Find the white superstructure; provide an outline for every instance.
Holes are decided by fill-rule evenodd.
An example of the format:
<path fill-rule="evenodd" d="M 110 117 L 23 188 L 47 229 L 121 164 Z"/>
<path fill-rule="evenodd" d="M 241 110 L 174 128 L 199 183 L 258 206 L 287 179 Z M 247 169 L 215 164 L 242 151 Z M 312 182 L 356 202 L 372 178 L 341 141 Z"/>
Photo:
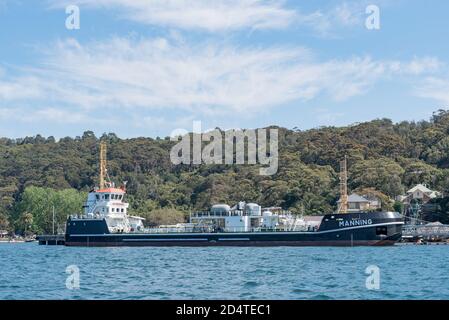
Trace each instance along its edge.
<path fill-rule="evenodd" d="M 125 188 L 121 188 L 109 187 L 111 188 L 100 189 L 91 191 L 88 195 L 88 198 L 84 206 L 84 215 L 90 218 L 106 219 L 109 230 L 113 233 L 122 232 L 126 233 L 130 232 L 143 230 L 143 222 L 145 219 L 140 217 L 128 215 L 128 210 L 129 204 L 123 200 L 126 193 Z"/>
<path fill-rule="evenodd" d="M 287 211 L 282 211 L 281 208 L 268 208 L 262 209 L 260 205 L 252 203 L 239 202 L 236 206 L 232 207 L 225 204 L 219 204 L 212 206 L 211 210 L 206 212 L 198 212 L 190 214 L 190 223 L 204 229 L 209 229 L 220 232 L 251 232 L 267 230 L 292 231 L 308 231 L 320 225 L 312 223 L 300 217 L 293 215 Z"/>

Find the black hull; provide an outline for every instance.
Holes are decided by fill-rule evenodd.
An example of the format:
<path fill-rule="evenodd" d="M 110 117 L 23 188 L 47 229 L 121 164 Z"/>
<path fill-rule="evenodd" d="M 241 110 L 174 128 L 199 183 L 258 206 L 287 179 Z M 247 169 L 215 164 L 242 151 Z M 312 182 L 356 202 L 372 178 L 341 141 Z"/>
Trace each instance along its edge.
<path fill-rule="evenodd" d="M 180 246 L 184 247 L 227 246 L 261 247 L 274 246 L 387 246 L 399 241 L 402 235 L 402 218 L 394 213 L 359 213 L 355 214 L 335 215 L 326 215 L 318 231 L 302 232 L 273 232 L 219 233 L 150 233 L 110 234 L 104 220 L 81 221 L 69 220 L 65 242 L 65 246 L 86 246 L 90 247 L 123 246 L 142 246 L 167 247 Z M 364 224 L 357 221 L 366 221 L 370 223 Z"/>
<path fill-rule="evenodd" d="M 223 243 L 185 242 L 176 242 L 178 243 L 160 241 L 149 243 L 145 241 L 139 242 L 127 243 L 118 241 L 114 242 L 66 242 L 65 246 L 99 247 L 309 247 L 316 246 L 339 247 L 373 246 L 393 246 L 398 240 L 389 239 L 387 240 L 380 240 L 349 241 L 268 241 L 253 241 L 239 242 L 239 241 Z"/>

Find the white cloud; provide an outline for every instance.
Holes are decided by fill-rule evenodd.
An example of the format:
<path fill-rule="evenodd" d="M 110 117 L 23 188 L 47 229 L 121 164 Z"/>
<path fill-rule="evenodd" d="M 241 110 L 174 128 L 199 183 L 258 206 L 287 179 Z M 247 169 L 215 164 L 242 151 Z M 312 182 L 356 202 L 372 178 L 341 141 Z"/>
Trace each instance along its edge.
<path fill-rule="evenodd" d="M 319 124 L 324 126 L 331 125 L 335 124 L 336 119 L 338 119 L 344 116 L 344 112 L 333 112 L 326 108 L 317 108 L 316 111 L 316 118 Z"/>
<path fill-rule="evenodd" d="M 437 72 L 443 68 L 443 64 L 437 58 L 433 57 L 426 57 L 420 58 L 415 57 L 411 61 L 407 62 L 394 61 L 390 63 L 390 67 L 393 72 L 398 73 L 415 75 L 419 75 L 425 73 L 432 73 Z"/>
<path fill-rule="evenodd" d="M 39 83 L 40 79 L 30 76 L 24 76 L 19 79 L 9 80 L 2 80 L 2 74 L 0 71 L 0 99 L 5 100 L 17 100 L 26 99 L 41 98 L 44 96 Z M 3 73 L 3 77 L 7 77 L 4 71 Z"/>
<path fill-rule="evenodd" d="M 63 107 L 46 107 L 34 108 L 20 104 L 13 107 L 0 107 L 0 120 L 5 121 L 19 123 L 23 123 L 27 125 L 32 125 L 42 123 L 49 125 L 89 125 L 93 126 L 100 125 L 105 125 L 109 127 L 118 126 L 122 123 L 119 120 L 107 115 L 104 117 L 96 117 L 93 115 L 81 111 L 67 109 Z"/>
<path fill-rule="evenodd" d="M 195 120 L 195 116 L 175 117 L 144 115 L 143 116 L 138 113 L 137 114 L 133 114 L 130 118 L 136 128 L 163 128 L 167 129 L 180 128 L 188 128 L 192 127 L 192 124 Z"/>
<path fill-rule="evenodd" d="M 352 26 L 360 23 L 363 21 L 362 16 L 364 11 L 365 5 L 354 5 L 354 3 L 350 4 L 345 2 L 336 6 L 330 13 L 334 20 L 343 25 Z"/>
<path fill-rule="evenodd" d="M 115 9 L 126 18 L 143 24 L 173 27 L 184 29 L 203 29 L 211 31 L 235 30 L 245 28 L 263 29 L 284 28 L 290 24 L 295 18 L 296 14 L 294 10 L 289 9 L 284 6 L 284 1 L 276 0 L 264 1 L 256 0 L 141 0 L 78 0 L 74 2 L 83 8 L 103 9 L 101 8 Z M 50 0 L 51 6 L 59 8 L 73 3 L 73 1 Z"/>
<path fill-rule="evenodd" d="M 295 8 L 287 6 L 287 0 L 154 0 L 78 0 L 74 2 L 80 5 L 80 10 L 89 9 L 94 10 L 111 9 L 118 13 L 121 18 L 131 20 L 143 24 L 187 30 L 204 30 L 211 32 L 233 31 L 243 29 L 284 29 L 289 27 L 298 26 L 311 28 L 321 35 L 328 35 L 343 27 L 364 26 L 365 8 L 369 1 L 346 1 L 326 9 L 320 9 L 309 12 L 303 12 L 300 8 L 296 8 L 297 4 L 293 1 Z M 62 8 L 73 3 L 73 0 L 48 0 L 51 8 Z"/>
<path fill-rule="evenodd" d="M 73 39 L 59 42 L 47 51 L 40 67 L 26 70 L 21 76 L 8 76 L 8 72 L 0 73 L 0 106 L 28 104 L 34 107 L 33 113 L 38 118 L 64 118 L 64 113 L 52 108 L 48 109 L 49 105 L 72 110 L 75 120 L 81 122 L 95 110 L 108 110 L 108 115 L 120 112 L 136 113 L 158 109 L 166 112 L 181 111 L 188 115 L 231 116 L 252 115 L 293 102 L 299 103 L 324 96 L 336 100 L 341 101 L 366 92 L 381 79 L 387 79 L 392 76 L 414 76 L 433 73 L 439 66 L 438 60 L 432 58 L 414 59 L 410 62 L 390 61 L 377 61 L 367 57 L 355 57 L 343 60 L 316 61 L 309 50 L 299 47 L 243 48 L 225 44 L 210 43 L 190 45 L 183 41 L 176 41 L 165 38 L 133 40 L 122 38 L 114 38 L 105 42 L 98 42 L 82 45 Z M 164 124 L 161 119 L 151 118 L 156 123 Z"/>
<path fill-rule="evenodd" d="M 311 13 L 297 13 L 297 24 L 307 26 L 314 30 L 320 35 L 327 36 L 337 34 L 339 29 L 356 26 L 363 27 L 364 25 L 365 9 L 366 5 L 362 2 L 358 1 L 356 2 L 343 2 L 331 8 L 317 10 Z"/>
<path fill-rule="evenodd" d="M 416 89 L 416 95 L 423 98 L 429 98 L 437 101 L 441 103 L 446 105 L 441 107 L 449 107 L 449 78 L 427 77 L 421 86 Z"/>

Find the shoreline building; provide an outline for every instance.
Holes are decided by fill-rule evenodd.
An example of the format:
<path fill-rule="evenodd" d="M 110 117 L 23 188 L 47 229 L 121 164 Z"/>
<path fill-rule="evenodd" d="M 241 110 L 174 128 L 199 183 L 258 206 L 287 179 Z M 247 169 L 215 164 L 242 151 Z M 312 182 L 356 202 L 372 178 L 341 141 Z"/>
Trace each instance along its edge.
<path fill-rule="evenodd" d="M 410 217 L 410 224 L 420 224 L 424 222 L 422 220 L 429 218 L 429 213 L 431 214 L 438 210 L 438 205 L 434 203 L 431 203 L 431 200 L 439 198 L 443 195 L 440 192 L 432 190 L 424 184 L 418 184 L 412 188 L 407 191 L 405 195 L 396 196 L 396 200 L 402 203 L 404 208 L 402 213 L 406 215 L 404 216 Z"/>
<path fill-rule="evenodd" d="M 6 230 L 0 230 L 0 239 L 5 238 L 9 237 L 8 236 L 8 231 Z"/>
<path fill-rule="evenodd" d="M 380 210 L 381 206 L 381 202 L 377 197 L 373 197 L 367 198 L 369 197 L 362 196 L 356 193 L 352 193 L 352 194 L 348 196 L 347 203 L 348 203 L 348 207 L 347 211 L 350 212 L 358 212 L 362 211 L 363 212 Z M 338 204 L 340 204 L 341 200 L 340 201 L 339 199 Z"/>
<path fill-rule="evenodd" d="M 424 184 L 418 184 L 406 192 L 406 195 L 401 195 L 396 197 L 396 200 L 402 203 L 406 206 L 408 206 L 414 203 L 426 204 L 433 199 L 441 197 L 441 193 L 430 189 Z"/>

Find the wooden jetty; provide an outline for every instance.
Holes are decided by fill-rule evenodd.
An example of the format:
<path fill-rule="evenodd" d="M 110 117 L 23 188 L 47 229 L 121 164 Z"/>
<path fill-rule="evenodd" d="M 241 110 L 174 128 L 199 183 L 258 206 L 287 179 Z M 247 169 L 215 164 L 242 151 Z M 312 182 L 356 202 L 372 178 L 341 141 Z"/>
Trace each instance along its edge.
<path fill-rule="evenodd" d="M 57 235 L 40 235 L 36 237 L 37 241 L 38 239 L 39 245 L 65 245 L 65 235 L 63 234 L 59 234 Z"/>

